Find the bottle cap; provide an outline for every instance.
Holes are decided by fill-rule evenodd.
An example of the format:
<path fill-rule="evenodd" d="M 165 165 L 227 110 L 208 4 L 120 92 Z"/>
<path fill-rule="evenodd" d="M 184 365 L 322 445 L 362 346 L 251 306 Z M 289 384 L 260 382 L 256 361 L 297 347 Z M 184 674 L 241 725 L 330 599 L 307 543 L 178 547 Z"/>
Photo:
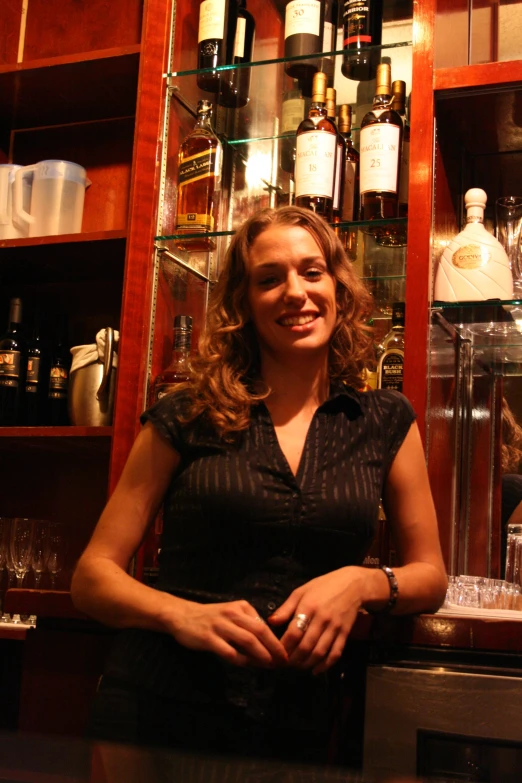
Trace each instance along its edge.
<path fill-rule="evenodd" d="M 339 130 L 343 132 L 347 133 L 351 131 L 352 119 L 352 107 L 348 104 L 341 104 L 339 111 Z"/>
<path fill-rule="evenodd" d="M 406 97 L 406 83 L 401 80 L 397 80 L 392 83 L 392 99 L 391 108 L 396 111 L 401 115 L 405 115 Z"/>
<path fill-rule="evenodd" d="M 203 114 L 212 113 L 212 102 L 206 99 L 198 100 L 197 109 L 197 115 Z"/>
<path fill-rule="evenodd" d="M 464 200 L 467 213 L 466 221 L 469 223 L 474 222 L 483 222 L 484 212 L 487 201 L 487 195 L 484 190 L 477 188 L 471 188 L 465 193 Z"/>
<path fill-rule="evenodd" d="M 312 102 L 317 102 L 326 103 L 327 79 L 327 75 L 321 71 L 315 73 L 313 77 L 312 88 Z"/>
<path fill-rule="evenodd" d="M 192 330 L 192 317 L 187 315 L 176 315 L 174 319 L 174 328 L 181 330 Z"/>
<path fill-rule="evenodd" d="M 391 86 L 391 65 L 388 63 L 382 63 L 377 66 L 376 87 L 375 95 L 392 95 Z"/>
<path fill-rule="evenodd" d="M 395 302 L 392 306 L 392 325 L 400 325 L 404 326 L 405 320 L 405 302 Z"/>
<path fill-rule="evenodd" d="M 330 87 L 326 89 L 326 99 L 327 117 L 335 119 L 336 111 L 336 92 L 335 88 Z"/>

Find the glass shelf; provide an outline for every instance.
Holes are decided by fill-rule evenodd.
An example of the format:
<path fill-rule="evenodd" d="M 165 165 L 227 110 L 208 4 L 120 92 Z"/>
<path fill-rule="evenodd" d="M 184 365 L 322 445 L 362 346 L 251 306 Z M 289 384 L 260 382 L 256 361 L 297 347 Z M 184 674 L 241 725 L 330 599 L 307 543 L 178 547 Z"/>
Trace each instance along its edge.
<path fill-rule="evenodd" d="M 489 300 L 472 301 L 458 302 L 450 302 L 434 301 L 432 304 L 432 310 L 448 309 L 453 310 L 457 309 L 480 308 L 502 307 L 513 306 L 522 306 L 522 299 L 504 300 L 493 299 Z"/>

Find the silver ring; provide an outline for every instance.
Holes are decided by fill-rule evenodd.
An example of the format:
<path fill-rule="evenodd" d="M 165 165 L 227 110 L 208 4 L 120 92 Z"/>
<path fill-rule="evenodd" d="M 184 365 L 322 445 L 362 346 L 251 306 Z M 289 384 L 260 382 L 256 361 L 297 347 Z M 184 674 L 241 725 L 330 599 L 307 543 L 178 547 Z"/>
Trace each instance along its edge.
<path fill-rule="evenodd" d="M 307 615 L 303 613 L 298 613 L 300 614 L 295 615 L 296 624 L 298 629 L 304 633 L 307 629 L 312 619 Z"/>

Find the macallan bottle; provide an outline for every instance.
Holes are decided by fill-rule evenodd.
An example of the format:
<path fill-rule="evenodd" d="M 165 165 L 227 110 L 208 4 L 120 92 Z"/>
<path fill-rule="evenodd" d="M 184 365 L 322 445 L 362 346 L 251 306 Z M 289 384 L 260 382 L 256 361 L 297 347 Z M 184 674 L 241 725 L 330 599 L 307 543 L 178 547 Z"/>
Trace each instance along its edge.
<path fill-rule="evenodd" d="M 22 315 L 22 299 L 13 297 L 10 301 L 10 306 L 7 331 L 0 338 L 0 426 L 14 426 L 19 423 L 21 397 L 25 384 L 25 357 L 26 347 L 21 333 Z"/>
<path fill-rule="evenodd" d="M 175 234 L 201 234 L 197 237 L 177 238 L 177 244 L 180 248 L 192 251 L 205 251 L 215 247 L 212 238 L 204 235 L 217 230 L 220 191 L 221 185 L 222 147 L 211 126 L 212 106 L 209 100 L 199 100 L 198 105 L 198 114 L 195 128 L 181 144 L 178 155 L 177 212 L 175 222 Z"/>
<path fill-rule="evenodd" d="M 398 214 L 399 176 L 403 127 L 401 116 L 391 107 L 391 66 L 387 63 L 378 65 L 376 89 L 372 110 L 366 114 L 361 123 L 360 142 L 360 220 L 396 218 Z"/>
<path fill-rule="evenodd" d="M 153 386 L 153 402 L 156 402 L 166 395 L 174 391 L 177 385 L 188 380 L 189 376 L 189 361 L 191 348 L 192 328 L 192 317 L 185 315 L 177 315 L 174 320 L 174 337 L 172 358 L 168 367 L 164 370 L 155 378 Z"/>
<path fill-rule="evenodd" d="M 409 164 L 410 158 L 410 126 L 406 117 L 406 83 L 400 79 L 392 82 L 392 107 L 402 118 L 404 128 L 401 155 L 399 182 L 399 205 L 398 209 L 400 217 L 407 217 L 408 213 Z"/>
<path fill-rule="evenodd" d="M 288 0 L 285 7 L 284 54 L 285 58 L 315 54 L 321 52 L 323 44 L 325 0 Z M 310 81 L 319 67 L 319 59 L 315 57 L 285 63 L 285 70 L 288 75 Z"/>
<path fill-rule="evenodd" d="M 343 75 L 348 78 L 359 81 L 365 81 L 375 78 L 377 65 L 380 59 L 380 50 L 375 48 L 381 44 L 383 6 L 382 0 L 342 0 L 340 8 L 340 15 L 342 15 L 343 33 L 343 48 L 345 52 L 341 68 Z"/>
<path fill-rule="evenodd" d="M 345 141 L 345 147 L 343 164 L 344 184 L 343 197 L 341 207 L 341 221 L 346 222 L 357 221 L 359 212 L 359 153 L 353 145 L 351 135 L 352 113 L 351 106 L 347 104 L 341 104 L 339 111 L 339 121 L 338 126 L 339 132 Z M 357 257 L 358 234 L 357 228 L 344 230 L 344 244 L 347 255 L 352 261 Z"/>
<path fill-rule="evenodd" d="M 199 9 L 198 44 L 198 69 L 213 68 L 231 63 L 232 49 L 236 27 L 236 19 L 237 5 L 235 0 L 202 0 Z M 197 75 L 197 83 L 199 88 L 208 92 L 219 93 L 223 72 L 210 71 L 210 72 Z"/>
<path fill-rule="evenodd" d="M 379 388 L 402 392 L 403 384 L 404 358 L 404 338 L 405 306 L 403 302 L 398 302 L 393 304 L 392 315 L 392 328 L 385 338 L 382 344 L 382 352 L 379 360 L 378 375 L 378 384 Z"/>
<path fill-rule="evenodd" d="M 280 165 L 282 170 L 290 174 L 293 179 L 295 168 L 296 144 L 296 132 L 298 127 L 308 113 L 310 103 L 310 99 L 304 96 L 299 80 L 294 79 L 292 87 L 283 93 L 281 124 L 281 131 L 282 137 L 280 141 Z"/>
<path fill-rule="evenodd" d="M 326 93 L 326 102 L 327 116 L 336 128 L 338 138 L 337 141 L 337 151 L 334 186 L 333 207 L 332 214 L 334 223 L 339 223 L 341 220 L 343 194 L 344 192 L 344 167 L 343 163 L 344 159 L 346 146 L 344 138 L 339 132 L 336 123 L 336 92 L 335 88 L 328 87 Z"/>
<path fill-rule="evenodd" d="M 252 62 L 255 33 L 255 19 L 247 9 L 245 0 L 233 0 L 237 5 L 236 29 L 232 54 L 230 64 L 234 65 Z M 251 69 L 244 67 L 226 71 L 221 74 L 221 87 L 218 104 L 230 108 L 241 108 L 248 105 L 251 75 Z"/>
<path fill-rule="evenodd" d="M 336 126 L 327 118 L 326 101 L 326 89 L 327 77 L 323 72 L 314 74 L 312 92 L 312 100 L 308 116 L 300 123 L 296 136 L 296 162 L 295 171 L 296 205 L 313 210 L 330 222 L 333 216 L 334 191 L 338 138 Z"/>

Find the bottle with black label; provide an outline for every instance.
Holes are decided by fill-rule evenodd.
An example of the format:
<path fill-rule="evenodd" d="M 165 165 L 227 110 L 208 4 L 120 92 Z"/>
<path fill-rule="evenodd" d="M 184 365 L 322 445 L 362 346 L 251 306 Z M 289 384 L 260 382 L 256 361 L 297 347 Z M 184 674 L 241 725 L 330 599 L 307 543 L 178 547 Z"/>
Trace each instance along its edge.
<path fill-rule="evenodd" d="M 213 68 L 231 63 L 236 24 L 237 6 L 236 0 L 202 0 L 199 9 L 198 44 L 198 69 Z M 209 71 L 208 73 L 198 74 L 197 83 L 199 88 L 208 92 L 219 93 L 222 81 L 223 72 Z"/>
<path fill-rule="evenodd" d="M 380 49 L 373 48 L 381 45 L 383 6 L 382 0 L 342 0 L 341 9 L 343 28 L 343 48 L 346 53 L 343 57 L 341 68 L 343 75 L 348 78 L 359 81 L 365 81 L 375 78 L 377 66 L 380 60 Z"/>
<path fill-rule="evenodd" d="M 392 82 L 392 100 L 391 107 L 402 117 L 404 129 L 402 145 L 400 169 L 399 202 L 398 212 L 400 217 L 407 217 L 408 213 L 409 164 L 410 156 L 410 126 L 406 116 L 406 83 L 400 79 Z"/>
<path fill-rule="evenodd" d="M 237 0 L 237 11 L 236 28 L 233 49 L 230 64 L 234 65 L 252 62 L 255 33 L 255 19 L 247 9 L 246 0 Z M 232 69 L 222 73 L 221 88 L 219 99 L 219 104 L 229 108 L 241 108 L 248 105 L 251 75 L 251 69 L 246 67 Z"/>
<path fill-rule="evenodd" d="M 385 338 L 382 344 L 382 352 L 379 361 L 378 377 L 379 379 L 379 388 L 402 392 L 403 384 L 404 356 L 404 337 L 405 315 L 405 306 L 403 302 L 398 302 L 393 304 L 392 313 L 392 328 Z"/>
<path fill-rule="evenodd" d="M 19 423 L 21 398 L 25 383 L 26 361 L 26 346 L 21 332 L 22 316 L 22 300 L 18 298 L 11 298 L 10 305 L 7 330 L 0 339 L 0 426 L 14 426 Z"/>
<path fill-rule="evenodd" d="M 192 318 L 187 315 L 177 315 L 174 320 L 174 335 L 172 359 L 168 367 L 161 372 L 155 379 L 153 385 L 153 402 L 156 402 L 166 395 L 174 391 L 179 383 L 186 382 L 189 378 L 189 362 L 191 349 L 192 329 Z"/>
<path fill-rule="evenodd" d="M 396 218 L 398 214 L 399 179 L 403 125 L 401 117 L 391 106 L 392 99 L 391 82 L 391 67 L 387 62 L 378 66 L 377 73 L 376 90 L 372 110 L 366 114 L 361 123 L 360 144 L 360 220 Z"/>
<path fill-rule="evenodd" d="M 48 370 L 46 366 L 46 356 L 41 337 L 40 316 L 35 315 L 31 338 L 27 342 L 27 365 L 25 388 L 22 407 L 23 413 L 23 423 L 27 426 L 37 426 L 42 424 L 44 417 L 45 383 L 44 379 Z"/>
<path fill-rule="evenodd" d="M 179 235 L 198 235 L 178 238 L 177 245 L 182 249 L 194 251 L 204 251 L 212 249 L 215 245 L 213 239 L 204 235 L 217 230 L 222 164 L 222 145 L 211 126 L 212 104 L 207 100 L 199 100 L 198 105 L 198 114 L 194 130 L 183 140 L 178 153 L 178 172 L 177 205 L 175 224 L 175 233 Z"/>
<path fill-rule="evenodd" d="M 285 24 L 284 33 L 285 39 L 284 54 L 285 58 L 309 55 L 320 53 L 323 47 L 325 0 L 287 0 L 285 10 Z M 318 71 L 320 60 L 316 57 L 289 62 L 285 63 L 285 70 L 291 77 L 305 79 L 310 83 L 314 73 Z"/>
<path fill-rule="evenodd" d="M 332 221 L 338 138 L 337 129 L 327 116 L 326 101 L 326 90 L 327 76 L 321 72 L 314 74 L 311 106 L 307 117 L 301 122 L 296 135 L 296 160 L 295 173 L 296 205 L 313 210 L 329 221 Z"/>
<path fill-rule="evenodd" d="M 70 351 L 67 346 L 67 336 L 66 319 L 62 318 L 51 354 L 51 358 L 48 382 L 46 422 L 48 426 L 66 426 L 70 423 L 68 413 L 68 395 L 69 373 L 71 361 Z"/>

